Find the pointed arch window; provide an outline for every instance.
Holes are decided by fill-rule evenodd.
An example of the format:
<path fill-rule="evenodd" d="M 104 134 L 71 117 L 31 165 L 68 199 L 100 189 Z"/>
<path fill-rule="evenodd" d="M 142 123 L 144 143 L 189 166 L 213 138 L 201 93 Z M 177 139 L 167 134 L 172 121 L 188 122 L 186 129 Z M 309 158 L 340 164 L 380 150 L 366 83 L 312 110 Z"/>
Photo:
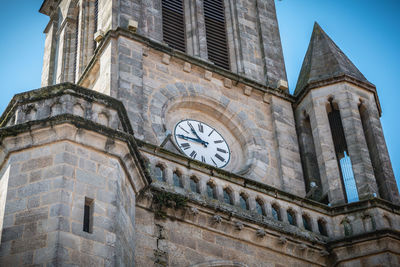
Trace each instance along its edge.
<path fill-rule="evenodd" d="M 343 187 L 345 190 L 346 202 L 353 202 L 358 201 L 358 194 L 352 167 L 351 159 L 348 152 L 348 148 L 342 123 L 341 115 L 337 104 L 330 99 L 327 109 L 328 111 L 328 118 L 336 155 L 340 172 Z"/>

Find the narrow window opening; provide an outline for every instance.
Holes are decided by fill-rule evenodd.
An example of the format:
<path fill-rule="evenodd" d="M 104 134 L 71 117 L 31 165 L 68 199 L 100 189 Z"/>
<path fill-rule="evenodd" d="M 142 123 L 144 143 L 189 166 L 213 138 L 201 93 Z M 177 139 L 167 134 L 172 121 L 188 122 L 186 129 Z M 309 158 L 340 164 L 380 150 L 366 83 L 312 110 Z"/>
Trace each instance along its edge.
<path fill-rule="evenodd" d="M 170 47 L 178 50 L 184 52 L 186 51 L 185 34 L 184 9 L 182 0 L 162 0 L 162 22 L 163 38 L 164 42 L 168 44 Z"/>
<path fill-rule="evenodd" d="M 183 188 L 182 180 L 181 179 L 181 175 L 177 172 L 175 171 L 173 174 L 173 182 L 174 186 L 178 187 Z"/>
<path fill-rule="evenodd" d="M 309 231 L 312 231 L 311 224 L 309 217 L 305 215 L 302 216 L 303 224 L 304 228 Z"/>
<path fill-rule="evenodd" d="M 265 215 L 264 209 L 263 208 L 263 204 L 261 200 L 256 200 L 256 212 L 261 215 Z"/>
<path fill-rule="evenodd" d="M 353 202 L 358 201 L 358 194 L 353 172 L 352 167 L 351 159 L 349 155 L 348 150 L 347 144 L 341 118 L 340 112 L 336 105 L 331 100 L 328 106 L 328 116 L 332 137 L 335 149 L 336 156 L 338 161 L 338 165 L 340 170 L 341 179 L 343 187 L 345 191 L 346 202 Z"/>
<path fill-rule="evenodd" d="M 92 233 L 93 223 L 93 214 L 94 204 L 94 200 L 89 198 L 85 197 L 84 210 L 83 227 L 83 231 L 88 233 Z"/>
<path fill-rule="evenodd" d="M 158 165 L 155 168 L 155 176 L 156 180 L 161 182 L 165 182 L 165 178 L 164 169 L 163 170 L 162 166 Z"/>
<path fill-rule="evenodd" d="M 209 182 L 208 184 L 207 182 L 207 195 L 208 197 L 213 199 L 217 199 L 216 194 L 216 192 L 214 184 L 213 184 Z"/>
<path fill-rule="evenodd" d="M 228 49 L 226 30 L 225 21 L 225 16 L 224 5 L 222 0 L 204 0 L 204 16 L 206 32 L 207 46 L 208 57 L 215 65 L 223 68 L 229 70 L 230 68 Z"/>
<path fill-rule="evenodd" d="M 326 227 L 326 223 L 320 219 L 319 221 L 318 219 L 318 228 L 321 235 L 328 236 Z"/>
<path fill-rule="evenodd" d="M 240 197 L 240 207 L 243 209 L 248 210 L 249 208 L 247 198 L 244 194 L 241 194 Z"/>
<path fill-rule="evenodd" d="M 79 29 L 79 24 L 80 26 L 79 17 L 79 10 L 78 10 L 76 18 L 75 32 L 74 49 L 74 57 L 73 74 L 73 80 L 75 83 L 77 79 L 76 75 L 77 75 L 76 71 L 77 73 L 78 55 L 78 47 Z"/>
<path fill-rule="evenodd" d="M 98 25 L 98 0 L 95 0 L 94 5 L 94 33 L 98 32 L 97 31 Z M 97 46 L 97 42 L 95 41 L 94 41 L 94 48 L 95 50 Z"/>
<path fill-rule="evenodd" d="M 272 217 L 276 220 L 280 221 L 281 219 L 280 214 L 279 207 L 275 205 L 272 205 Z"/>
<path fill-rule="evenodd" d="M 349 236 L 352 235 L 352 227 L 348 221 L 344 221 L 343 224 L 344 232 L 345 236 Z"/>
<path fill-rule="evenodd" d="M 191 191 L 196 193 L 200 193 L 199 187 L 199 183 L 197 179 L 195 177 L 191 177 L 190 180 L 190 185 Z"/>
<path fill-rule="evenodd" d="M 227 188 L 223 190 L 223 193 L 224 201 L 227 205 L 228 204 L 232 205 L 233 203 L 231 193 L 229 190 L 229 188 L 228 190 Z"/>
<path fill-rule="evenodd" d="M 54 68 L 53 66 L 53 82 L 52 80 L 53 85 L 56 84 L 57 80 L 58 65 L 59 55 L 59 48 L 60 38 L 59 31 L 61 27 L 63 20 L 62 14 L 60 8 L 58 11 L 57 26 L 57 30 L 55 33 L 56 42 L 55 47 Z"/>
<path fill-rule="evenodd" d="M 298 225 L 297 224 L 296 222 L 295 213 L 292 211 L 288 210 L 287 213 L 287 217 L 289 224 L 293 225 L 294 226 Z"/>

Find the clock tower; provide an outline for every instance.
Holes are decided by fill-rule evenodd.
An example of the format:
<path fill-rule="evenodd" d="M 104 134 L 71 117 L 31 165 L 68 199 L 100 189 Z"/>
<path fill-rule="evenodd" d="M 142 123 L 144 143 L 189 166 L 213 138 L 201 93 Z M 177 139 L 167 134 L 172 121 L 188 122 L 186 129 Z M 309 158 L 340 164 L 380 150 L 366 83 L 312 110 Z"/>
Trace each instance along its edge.
<path fill-rule="evenodd" d="M 289 92 L 274 0 L 44 0 L 39 12 L 50 16 L 45 31 L 46 36 L 41 89 L 16 95 L 0 119 L 0 228 L 2 232 L 0 247 L 0 265 L 142 266 L 348 266 L 399 265 L 400 200 L 379 118 L 381 110 L 375 86 L 369 82 L 324 31 L 316 23 L 294 95 Z"/>

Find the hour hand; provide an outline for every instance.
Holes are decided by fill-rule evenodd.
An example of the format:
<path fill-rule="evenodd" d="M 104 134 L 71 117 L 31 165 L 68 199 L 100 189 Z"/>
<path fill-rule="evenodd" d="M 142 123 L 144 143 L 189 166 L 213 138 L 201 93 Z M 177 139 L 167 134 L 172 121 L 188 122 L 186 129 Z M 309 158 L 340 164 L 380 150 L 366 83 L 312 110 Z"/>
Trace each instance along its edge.
<path fill-rule="evenodd" d="M 208 142 L 206 142 L 198 138 L 193 138 L 179 134 L 178 133 L 177 137 L 183 139 L 192 141 L 197 142 L 202 144 L 206 147 L 208 144 Z"/>

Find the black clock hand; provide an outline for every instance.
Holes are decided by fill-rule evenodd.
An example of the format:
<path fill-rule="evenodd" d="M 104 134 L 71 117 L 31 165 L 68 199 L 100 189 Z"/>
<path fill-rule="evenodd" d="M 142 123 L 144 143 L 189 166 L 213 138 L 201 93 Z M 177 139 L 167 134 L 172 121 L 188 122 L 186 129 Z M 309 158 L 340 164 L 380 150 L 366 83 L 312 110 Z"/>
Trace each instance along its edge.
<path fill-rule="evenodd" d="M 199 136 L 190 122 L 187 122 L 189 126 L 190 127 L 193 134 L 200 140 L 204 142 Z"/>
<path fill-rule="evenodd" d="M 206 148 L 208 144 L 208 142 L 206 142 L 200 139 L 193 138 L 179 134 L 178 133 L 177 137 L 183 139 L 197 142 L 203 144 Z"/>

